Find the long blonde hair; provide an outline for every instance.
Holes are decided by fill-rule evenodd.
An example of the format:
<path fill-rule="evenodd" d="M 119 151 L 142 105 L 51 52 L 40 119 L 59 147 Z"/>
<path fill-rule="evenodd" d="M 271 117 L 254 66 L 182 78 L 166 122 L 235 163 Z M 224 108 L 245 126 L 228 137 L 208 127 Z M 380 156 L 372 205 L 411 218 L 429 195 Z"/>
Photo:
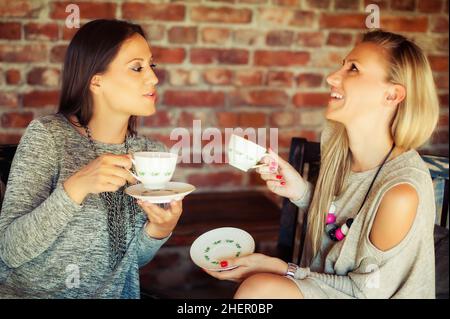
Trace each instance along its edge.
<path fill-rule="evenodd" d="M 390 59 L 387 72 L 387 81 L 405 86 L 406 98 L 399 104 L 391 125 L 391 133 L 396 146 L 406 151 L 417 148 L 426 142 L 431 135 L 438 121 L 439 105 L 434 81 L 429 63 L 425 55 L 417 45 L 400 35 L 378 30 L 366 33 L 361 41 L 377 44 L 387 52 Z M 321 163 L 320 171 L 308 215 L 308 243 L 312 258 L 317 255 L 321 246 L 321 241 L 325 225 L 326 213 L 334 196 L 342 192 L 351 167 L 351 157 L 346 129 L 342 124 L 333 122 L 335 127 L 333 134 L 328 142 L 322 146 Z"/>

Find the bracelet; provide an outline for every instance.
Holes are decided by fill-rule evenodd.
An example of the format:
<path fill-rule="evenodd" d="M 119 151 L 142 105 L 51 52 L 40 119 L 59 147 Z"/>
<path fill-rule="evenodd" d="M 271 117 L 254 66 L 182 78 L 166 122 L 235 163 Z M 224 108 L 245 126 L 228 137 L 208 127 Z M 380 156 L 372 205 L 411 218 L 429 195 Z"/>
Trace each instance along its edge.
<path fill-rule="evenodd" d="M 295 274 L 297 271 L 299 267 L 298 265 L 289 262 L 288 265 L 288 267 L 285 276 L 288 277 L 295 279 L 294 278 Z"/>

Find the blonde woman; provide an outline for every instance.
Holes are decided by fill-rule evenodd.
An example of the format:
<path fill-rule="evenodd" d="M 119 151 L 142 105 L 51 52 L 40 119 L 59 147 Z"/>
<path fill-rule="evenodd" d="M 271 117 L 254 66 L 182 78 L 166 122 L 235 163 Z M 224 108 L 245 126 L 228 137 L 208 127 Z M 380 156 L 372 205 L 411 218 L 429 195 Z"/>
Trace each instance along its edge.
<path fill-rule="evenodd" d="M 222 267 L 239 266 L 233 270 L 209 274 L 220 279 L 243 281 L 234 298 L 435 298 L 433 231 L 435 212 L 432 184 L 428 170 L 415 149 L 422 145 L 432 134 L 438 119 L 438 101 L 429 63 L 420 48 L 402 36 L 378 30 L 365 34 L 361 42 L 346 56 L 340 69 L 328 76 L 327 81 L 331 88 L 330 100 L 326 112 L 327 123 L 321 137 L 321 167 L 315 190 L 285 161 L 273 153 L 263 160 L 270 166 L 258 170 L 270 190 L 277 194 L 288 198 L 298 206 L 308 210 L 308 226 L 306 248 L 300 267 L 262 254 L 255 254 L 221 262 Z"/>

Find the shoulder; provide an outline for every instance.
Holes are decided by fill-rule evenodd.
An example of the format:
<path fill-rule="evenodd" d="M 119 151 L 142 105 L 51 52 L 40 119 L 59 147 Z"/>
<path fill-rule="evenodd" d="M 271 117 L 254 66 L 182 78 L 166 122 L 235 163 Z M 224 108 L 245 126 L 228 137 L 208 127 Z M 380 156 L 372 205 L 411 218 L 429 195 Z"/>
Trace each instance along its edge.
<path fill-rule="evenodd" d="M 383 251 L 389 250 L 398 244 L 405 238 L 412 226 L 416 215 L 419 204 L 419 196 L 415 187 L 408 183 L 401 183 L 392 187 L 385 192 L 382 198 L 376 213 L 370 233 L 369 237 L 373 245 Z"/>
<path fill-rule="evenodd" d="M 56 114 L 52 114 L 37 118 L 31 121 L 27 129 L 28 131 L 44 133 L 48 134 L 55 133 L 54 135 L 59 135 L 66 130 L 65 121 L 62 115 Z"/>

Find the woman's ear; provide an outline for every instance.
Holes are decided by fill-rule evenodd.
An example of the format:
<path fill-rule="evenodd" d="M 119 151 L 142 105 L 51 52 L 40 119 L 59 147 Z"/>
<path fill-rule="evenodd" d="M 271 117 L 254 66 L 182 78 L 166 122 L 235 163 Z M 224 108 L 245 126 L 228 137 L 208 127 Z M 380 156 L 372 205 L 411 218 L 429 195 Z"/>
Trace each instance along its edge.
<path fill-rule="evenodd" d="M 395 106 L 402 102 L 405 98 L 406 96 L 406 92 L 405 88 L 401 85 L 397 84 L 392 84 L 386 93 L 386 104 L 390 106 Z"/>
<path fill-rule="evenodd" d="M 101 81 L 101 76 L 99 75 L 94 75 L 91 80 L 90 85 L 90 90 L 95 94 L 99 92 L 101 87 L 100 83 Z"/>

